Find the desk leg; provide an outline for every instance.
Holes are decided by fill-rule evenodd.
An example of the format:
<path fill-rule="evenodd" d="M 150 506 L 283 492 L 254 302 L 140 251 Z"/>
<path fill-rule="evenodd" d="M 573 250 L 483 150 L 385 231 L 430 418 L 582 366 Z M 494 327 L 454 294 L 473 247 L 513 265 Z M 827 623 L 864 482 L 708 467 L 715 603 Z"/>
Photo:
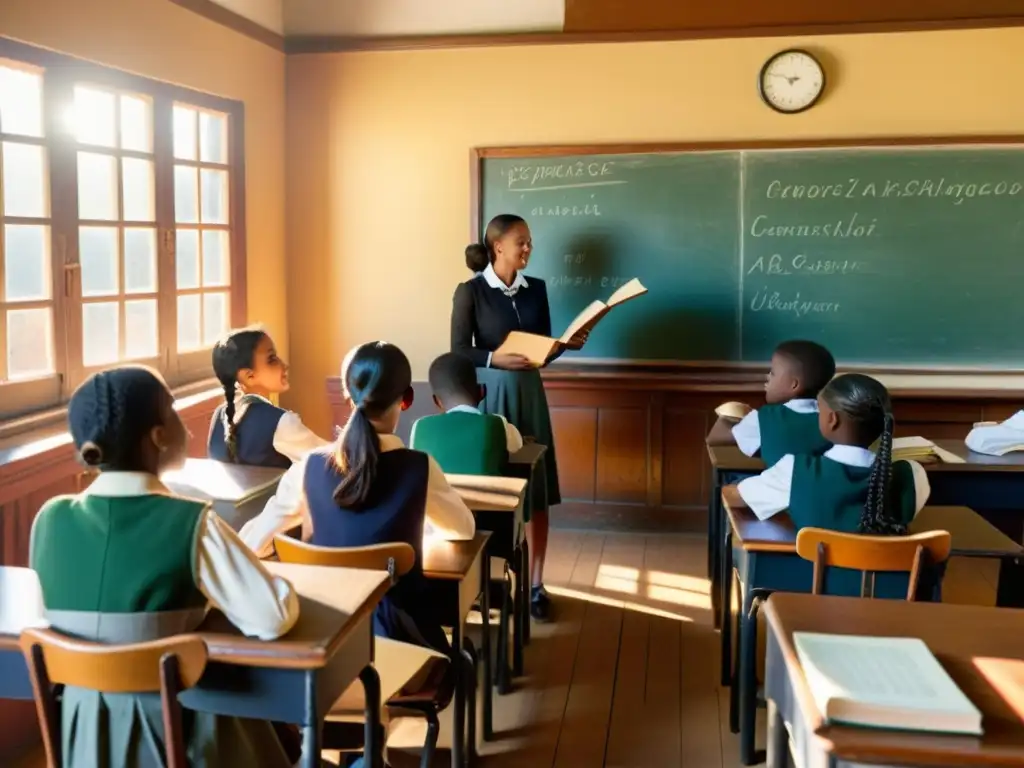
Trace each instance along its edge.
<path fill-rule="evenodd" d="M 526 591 L 527 598 L 529 598 L 529 588 L 532 583 L 532 576 L 530 556 L 528 541 L 524 536 L 520 549 L 521 555 L 521 567 L 525 575 L 524 580 L 524 588 Z M 531 627 L 530 604 L 529 599 L 525 599 L 523 603 L 523 645 L 529 645 L 531 637 Z M 521 670 L 518 674 L 522 674 Z"/>
<path fill-rule="evenodd" d="M 493 738 L 493 702 L 494 682 L 492 672 L 491 656 L 490 615 L 490 579 L 492 562 L 490 556 L 485 556 L 484 567 L 482 571 L 481 588 L 481 603 L 482 625 L 481 650 L 483 663 L 484 697 L 482 710 L 483 724 L 483 737 L 486 742 Z"/>
<path fill-rule="evenodd" d="M 383 744 L 380 719 L 381 701 L 380 679 L 376 670 L 372 665 L 368 665 L 360 672 L 360 678 L 364 688 L 365 707 L 364 712 L 364 762 L 368 768 L 383 768 Z M 308 764 L 309 768 L 320 766 L 319 749 L 316 750 L 316 761 Z M 304 742 L 303 759 L 307 755 Z"/>
<path fill-rule="evenodd" d="M 456 678 L 452 741 L 451 762 L 453 768 L 463 768 L 466 764 L 464 751 L 466 735 L 465 721 L 466 709 L 466 688 L 469 684 L 462 659 L 463 645 L 463 629 L 460 621 L 453 628 L 452 642 L 453 648 L 453 660 Z"/>
<path fill-rule="evenodd" d="M 476 703 L 477 673 L 476 669 L 477 657 L 475 647 L 469 637 L 464 637 L 463 641 L 464 647 L 462 655 L 465 668 L 466 682 L 466 706 L 467 714 L 466 737 L 466 763 L 467 768 L 475 764 L 477 756 L 476 744 L 477 740 L 477 710 Z"/>
<path fill-rule="evenodd" d="M 502 575 L 501 588 L 501 600 L 498 635 L 496 681 L 498 693 L 503 696 L 511 692 L 511 670 L 509 664 L 509 657 L 510 615 L 512 610 L 511 583 L 508 566 Z"/>
<path fill-rule="evenodd" d="M 766 763 L 768 768 L 788 768 L 788 755 L 789 751 L 788 740 L 788 734 L 782 714 L 773 701 L 768 700 L 768 729 L 767 738 L 768 746 Z"/>
<path fill-rule="evenodd" d="M 998 607 L 1024 608 L 1024 558 L 1019 557 L 1015 558 L 1001 558 L 997 589 L 997 599 L 996 603 Z"/>
<path fill-rule="evenodd" d="M 513 652 L 512 673 L 514 677 L 522 676 L 524 671 L 523 649 L 524 643 L 524 626 L 530 622 L 528 591 L 528 584 L 530 580 L 528 557 L 528 548 L 524 542 L 521 549 L 520 560 L 516 573 L 513 609 Z"/>
<path fill-rule="evenodd" d="M 719 580 L 721 571 L 720 564 L 722 539 L 721 534 L 721 520 L 722 516 L 721 499 L 721 473 L 713 467 L 712 471 L 711 494 L 708 511 L 708 576 L 711 582 L 711 595 L 713 615 L 716 629 L 719 628 L 720 613 L 718 604 L 720 584 Z"/>
<path fill-rule="evenodd" d="M 300 764 L 303 768 L 319 768 L 321 747 L 321 722 L 318 716 L 317 707 L 315 673 L 312 669 L 305 673 L 305 721 L 302 727 L 302 754 Z"/>
<path fill-rule="evenodd" d="M 733 582 L 732 545 L 732 536 L 729 530 L 723 537 L 719 531 L 718 536 L 723 542 L 721 546 L 719 557 L 720 570 L 718 576 L 720 594 L 719 601 L 719 610 L 721 686 L 729 686 L 733 682 L 730 651 L 732 643 L 731 632 L 732 625 L 731 618 L 732 595 L 731 588 Z M 712 586 L 712 595 L 716 594 L 716 590 Z"/>
<path fill-rule="evenodd" d="M 756 765 L 764 760 L 764 752 L 758 753 L 756 749 L 757 734 L 753 731 L 757 716 L 757 611 L 753 610 L 755 603 L 755 592 L 748 583 L 743 596 L 743 613 L 740 617 L 740 667 L 739 671 L 740 695 L 740 762 L 744 765 Z"/>

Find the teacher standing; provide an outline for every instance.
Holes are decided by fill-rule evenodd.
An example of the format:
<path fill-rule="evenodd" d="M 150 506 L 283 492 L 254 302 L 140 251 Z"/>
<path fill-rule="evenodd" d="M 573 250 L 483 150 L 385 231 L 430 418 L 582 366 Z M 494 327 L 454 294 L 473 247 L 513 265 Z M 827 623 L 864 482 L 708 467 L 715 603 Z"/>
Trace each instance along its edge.
<path fill-rule="evenodd" d="M 538 621 L 549 619 L 549 598 L 543 586 L 543 572 L 549 529 L 549 507 L 561 502 L 556 459 L 549 409 L 539 370 L 523 356 L 496 352 L 509 333 L 516 330 L 550 337 L 552 332 L 549 302 L 544 281 L 534 277 L 526 278 L 521 272 L 527 267 L 532 249 L 531 233 L 524 219 L 513 214 L 503 214 L 491 219 L 481 242 L 469 245 L 466 250 L 466 264 L 478 274 L 457 287 L 454 295 L 451 322 L 451 351 L 465 355 L 477 365 L 479 382 L 487 388 L 482 406 L 484 412 L 502 415 L 523 434 L 548 447 L 544 457 L 543 478 L 535 478 L 531 484 L 530 513 L 527 531 L 531 555 L 531 614 Z M 580 349 L 586 340 L 586 332 L 581 332 L 565 345 L 560 344 L 544 364 L 550 363 L 568 349 Z"/>

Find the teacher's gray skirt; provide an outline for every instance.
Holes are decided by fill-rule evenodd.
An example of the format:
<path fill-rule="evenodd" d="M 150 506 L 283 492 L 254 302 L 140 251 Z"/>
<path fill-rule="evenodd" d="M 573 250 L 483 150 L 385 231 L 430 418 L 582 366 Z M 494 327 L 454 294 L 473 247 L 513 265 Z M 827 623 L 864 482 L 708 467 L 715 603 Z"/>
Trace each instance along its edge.
<path fill-rule="evenodd" d="M 527 520 L 532 509 L 545 509 L 561 502 L 556 456 L 548 404 L 539 370 L 513 371 L 490 368 L 477 368 L 478 382 L 486 386 L 486 395 L 481 407 L 485 412 L 502 415 L 520 431 L 524 437 L 532 437 L 537 443 L 547 446 L 541 466 L 543 471 L 536 472 L 533 480 L 529 507 L 526 511 Z"/>

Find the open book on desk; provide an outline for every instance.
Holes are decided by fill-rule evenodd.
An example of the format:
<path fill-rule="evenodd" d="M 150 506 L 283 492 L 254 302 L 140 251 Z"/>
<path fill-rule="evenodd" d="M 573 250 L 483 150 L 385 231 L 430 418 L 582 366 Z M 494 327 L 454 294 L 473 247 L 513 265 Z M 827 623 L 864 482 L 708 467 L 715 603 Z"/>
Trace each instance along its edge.
<path fill-rule="evenodd" d="M 912 460 L 922 463 L 927 463 L 940 461 L 949 464 L 965 464 L 965 459 L 937 445 L 928 439 L 919 437 L 905 437 L 893 439 L 891 457 L 893 461 L 900 460 Z"/>
<path fill-rule="evenodd" d="M 495 353 L 523 355 L 534 365 L 543 366 L 559 344 L 566 344 L 578 333 L 585 330 L 589 331 L 613 308 L 648 292 L 638 278 L 634 278 L 618 288 L 606 301 L 595 300 L 574 318 L 565 331 L 559 339 L 518 331 L 512 331 Z"/>
<path fill-rule="evenodd" d="M 800 632 L 794 632 L 793 641 L 810 692 L 824 720 L 829 723 L 888 729 L 974 735 L 982 735 L 982 714 L 957 686 L 923 641 L 917 638 L 871 637 Z"/>

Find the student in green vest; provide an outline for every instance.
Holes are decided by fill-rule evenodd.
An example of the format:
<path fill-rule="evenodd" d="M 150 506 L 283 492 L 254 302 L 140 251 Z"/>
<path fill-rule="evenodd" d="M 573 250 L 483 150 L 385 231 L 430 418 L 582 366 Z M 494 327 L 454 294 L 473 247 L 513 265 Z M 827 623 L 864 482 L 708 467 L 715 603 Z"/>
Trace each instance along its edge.
<path fill-rule="evenodd" d="M 818 428 L 818 395 L 835 375 L 835 360 L 827 349 L 812 341 L 792 340 L 780 343 L 773 353 L 765 387 L 766 405 L 748 413 L 737 423 L 731 425 L 720 418 L 707 437 L 710 445 L 735 443 L 747 456 L 760 455 L 769 468 L 786 454 L 820 454 L 829 448 L 829 444 Z"/>
<path fill-rule="evenodd" d="M 891 461 L 894 422 L 889 394 L 881 382 L 861 374 L 846 374 L 833 379 L 818 396 L 820 432 L 833 445 L 823 455 L 787 454 L 763 473 L 739 482 L 738 491 L 747 505 L 762 521 L 786 509 L 797 528 L 818 527 L 845 532 L 881 535 L 906 533 L 908 524 L 927 501 L 930 489 L 926 473 L 916 461 Z"/>
<path fill-rule="evenodd" d="M 54 629 L 87 640 L 110 643 L 142 642 L 196 630 L 210 606 L 220 609 L 244 634 L 271 641 L 289 631 L 299 616 L 298 598 L 290 583 L 269 573 L 207 503 L 175 497 L 159 480 L 161 472 L 181 466 L 187 454 L 187 432 L 173 406 L 173 398 L 160 376 L 143 367 L 119 367 L 90 376 L 73 394 L 68 411 L 70 431 L 82 462 L 101 472 L 83 494 L 55 497 L 46 503 L 34 521 L 30 544 L 30 565 L 38 573 L 47 618 Z M 160 694 L 106 694 L 69 687 L 64 690 L 61 713 L 63 768 L 119 768 L 163 765 L 162 722 Z M 195 768 L 247 766 L 286 768 L 299 758 L 287 753 L 272 723 L 192 712 L 185 718 L 189 764 Z"/>
<path fill-rule="evenodd" d="M 458 353 L 446 353 L 434 360 L 429 369 L 428 375 L 434 402 L 443 413 L 421 418 L 413 425 L 410 442 L 412 449 L 430 453 L 446 473 L 481 475 L 501 475 L 505 473 L 509 455 L 523 448 L 523 439 L 517 428 L 499 414 L 485 414 L 478 408 L 486 394 L 484 387 L 478 383 L 476 369 L 470 359 Z"/>

